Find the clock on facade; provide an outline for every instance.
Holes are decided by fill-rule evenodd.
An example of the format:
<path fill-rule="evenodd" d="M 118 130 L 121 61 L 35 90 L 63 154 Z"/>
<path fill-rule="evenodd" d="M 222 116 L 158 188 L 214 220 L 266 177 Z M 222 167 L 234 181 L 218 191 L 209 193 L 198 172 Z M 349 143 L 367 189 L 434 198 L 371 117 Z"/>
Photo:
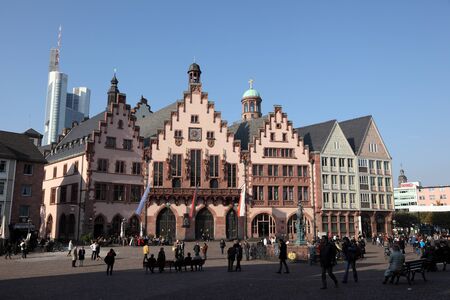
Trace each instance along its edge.
<path fill-rule="evenodd" d="M 200 128 L 189 128 L 189 140 L 192 141 L 201 141 L 202 139 L 202 129 Z"/>

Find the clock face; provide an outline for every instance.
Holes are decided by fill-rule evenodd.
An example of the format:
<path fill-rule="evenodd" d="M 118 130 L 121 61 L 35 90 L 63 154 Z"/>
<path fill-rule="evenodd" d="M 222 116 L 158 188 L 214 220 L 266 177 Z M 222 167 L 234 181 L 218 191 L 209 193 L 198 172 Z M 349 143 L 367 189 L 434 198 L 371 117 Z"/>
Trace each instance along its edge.
<path fill-rule="evenodd" d="M 201 141 L 202 137 L 202 129 L 200 128 L 189 128 L 189 140 L 194 141 Z"/>

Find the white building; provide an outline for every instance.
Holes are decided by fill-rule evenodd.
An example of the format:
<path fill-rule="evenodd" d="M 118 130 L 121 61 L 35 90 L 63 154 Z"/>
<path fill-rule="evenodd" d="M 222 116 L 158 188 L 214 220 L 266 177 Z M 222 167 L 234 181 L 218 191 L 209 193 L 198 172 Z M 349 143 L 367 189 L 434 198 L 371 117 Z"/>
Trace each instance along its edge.
<path fill-rule="evenodd" d="M 417 201 L 418 199 L 417 194 L 418 196 L 418 189 L 420 186 L 420 182 L 406 182 L 400 184 L 400 187 L 394 189 L 394 196 L 395 210 L 404 210 L 409 211 L 413 207 L 418 205 Z"/>

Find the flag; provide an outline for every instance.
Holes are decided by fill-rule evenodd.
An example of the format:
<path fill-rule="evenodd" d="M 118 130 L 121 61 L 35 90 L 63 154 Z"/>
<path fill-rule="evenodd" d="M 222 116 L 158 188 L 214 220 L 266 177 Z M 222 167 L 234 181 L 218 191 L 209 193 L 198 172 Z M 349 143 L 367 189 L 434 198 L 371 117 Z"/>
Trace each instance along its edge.
<path fill-rule="evenodd" d="M 197 195 L 198 186 L 196 186 L 195 190 L 193 195 L 192 202 L 190 210 L 190 216 L 188 216 L 192 219 L 194 215 L 195 209 L 195 207 Z"/>
<path fill-rule="evenodd" d="M 238 208 L 238 216 L 243 217 L 241 216 L 245 216 L 245 201 L 246 191 L 246 187 L 245 182 L 241 190 L 240 198 Z"/>
<path fill-rule="evenodd" d="M 147 198 L 150 191 L 150 181 L 141 199 L 138 207 L 135 212 L 138 215 L 140 215 L 145 203 L 146 203 Z"/>

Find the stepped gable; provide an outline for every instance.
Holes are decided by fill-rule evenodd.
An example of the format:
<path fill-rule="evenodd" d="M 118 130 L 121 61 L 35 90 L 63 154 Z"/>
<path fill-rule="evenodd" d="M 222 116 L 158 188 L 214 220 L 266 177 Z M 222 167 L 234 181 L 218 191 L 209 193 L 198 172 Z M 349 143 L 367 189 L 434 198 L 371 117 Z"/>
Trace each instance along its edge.
<path fill-rule="evenodd" d="M 50 163 L 65 159 L 71 157 L 75 156 L 86 151 L 87 138 L 88 140 L 90 136 L 92 136 L 93 132 L 99 129 L 99 122 L 104 121 L 105 117 L 105 111 L 102 112 L 87 120 L 82 122 L 77 126 L 73 127 L 65 137 L 52 149 L 50 154 L 46 157 L 48 162 Z"/>
<path fill-rule="evenodd" d="M 41 153 L 38 149 L 32 142 L 27 135 L 23 134 L 4 131 L 0 131 L 0 157 L 8 159 L 14 159 L 22 161 L 36 162 L 40 162 L 45 163 L 46 161 Z"/>
<path fill-rule="evenodd" d="M 339 124 L 345 135 L 355 154 L 358 154 L 364 140 L 364 138 L 372 120 L 372 115 L 367 115 L 369 116 L 365 116 L 345 121 L 339 122 Z"/>
<path fill-rule="evenodd" d="M 149 146 L 149 142 L 150 138 L 157 136 L 159 130 L 163 130 L 165 122 L 171 119 L 172 113 L 177 111 L 178 101 L 170 104 L 151 114 L 146 118 L 141 118 L 140 115 L 136 115 L 136 125 L 140 127 L 140 134 L 144 139 L 144 145 L 145 147 Z"/>
<path fill-rule="evenodd" d="M 321 152 L 326 143 L 328 138 L 331 133 L 334 126 L 337 121 L 335 120 L 330 120 L 325 122 L 319 123 L 297 128 L 296 130 L 298 134 L 302 137 L 305 144 L 309 146 L 310 151 L 317 151 Z"/>
<path fill-rule="evenodd" d="M 245 121 L 239 121 L 234 123 L 228 127 L 228 131 L 234 134 L 234 139 L 240 141 L 242 150 L 248 150 L 249 143 L 253 143 L 255 137 L 259 137 L 260 130 L 264 130 L 265 123 L 270 119 L 267 115 L 260 118 L 252 119 Z"/>

